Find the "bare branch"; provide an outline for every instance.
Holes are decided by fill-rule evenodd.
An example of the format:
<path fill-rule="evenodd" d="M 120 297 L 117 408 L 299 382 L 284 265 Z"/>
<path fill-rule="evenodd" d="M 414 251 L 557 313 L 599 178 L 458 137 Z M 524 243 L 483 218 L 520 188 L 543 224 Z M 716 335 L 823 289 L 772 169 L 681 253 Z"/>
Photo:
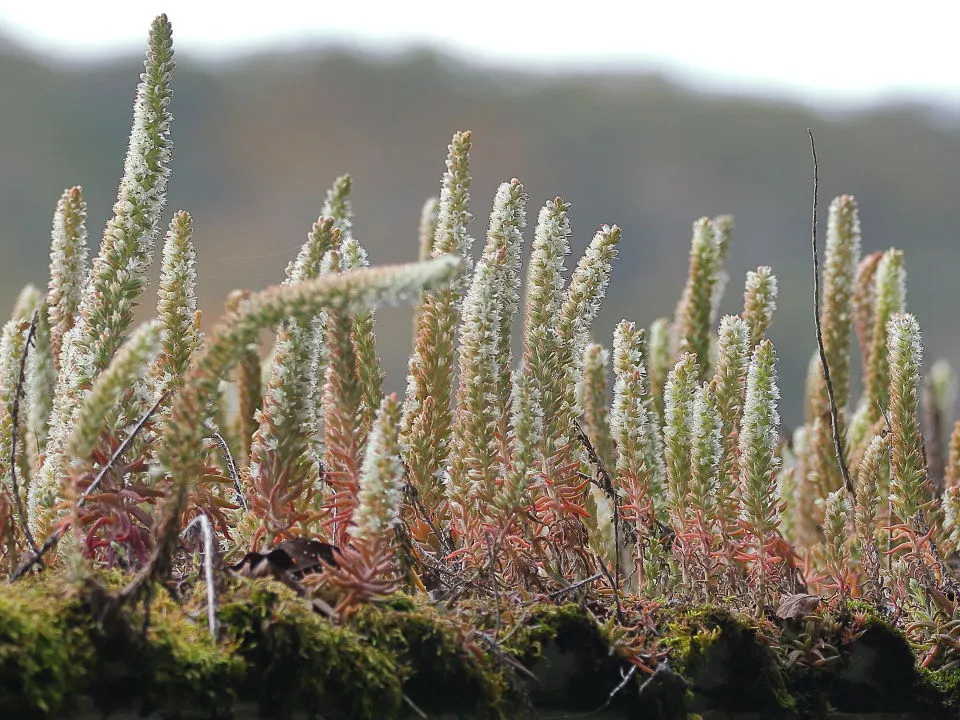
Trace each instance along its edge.
<path fill-rule="evenodd" d="M 818 223 L 817 219 L 819 182 L 818 175 L 818 163 L 813 132 L 808 128 L 813 165 L 813 187 L 811 243 L 812 247 L 814 282 L 814 308 L 816 335 L 820 360 L 829 400 L 831 424 L 835 451 L 844 485 L 853 503 L 856 501 L 855 490 L 844 455 L 843 445 L 840 436 L 837 405 L 823 340 L 820 313 L 820 280 L 819 259 L 817 245 L 817 235 Z"/>
<path fill-rule="evenodd" d="M 24 394 L 24 389 L 26 378 L 26 364 L 29 351 L 35 337 L 39 316 L 39 311 L 35 311 L 33 315 L 20 359 L 19 373 L 13 399 L 13 405 L 11 410 L 12 420 L 11 445 L 10 447 L 9 466 L 13 496 L 24 535 L 33 554 L 37 555 L 39 551 L 28 523 L 19 487 L 17 475 L 17 443 L 19 435 L 19 420 L 20 402 Z"/>
<path fill-rule="evenodd" d="M 200 514 L 193 519 L 180 535 L 185 536 L 195 527 L 199 527 L 203 542 L 203 562 L 207 601 L 207 609 L 208 627 L 212 640 L 216 642 L 218 631 L 218 623 L 216 615 L 216 592 L 214 572 L 214 560 L 216 556 L 214 531 L 208 517 L 204 514 Z"/>
<path fill-rule="evenodd" d="M 233 482 L 238 502 L 245 512 L 249 509 L 245 498 L 240 480 L 240 476 L 233 457 L 228 445 L 222 435 L 218 432 L 214 432 L 211 436 L 217 443 L 224 455 L 227 465 L 228 472 Z"/>

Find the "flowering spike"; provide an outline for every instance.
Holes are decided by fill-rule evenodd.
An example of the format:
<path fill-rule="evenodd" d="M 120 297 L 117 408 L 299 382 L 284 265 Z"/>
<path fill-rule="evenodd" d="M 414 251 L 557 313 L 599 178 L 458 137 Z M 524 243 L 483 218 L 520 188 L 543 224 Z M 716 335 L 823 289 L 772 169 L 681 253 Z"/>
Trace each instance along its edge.
<path fill-rule="evenodd" d="M 877 267 L 875 283 L 875 301 L 870 358 L 861 401 L 869 423 L 875 423 L 881 418 L 881 408 L 886 408 L 888 404 L 890 384 L 890 357 L 888 353 L 888 334 L 889 322 L 893 315 L 905 311 L 906 287 L 903 254 L 901 250 L 891 249 L 884 254 Z"/>
<path fill-rule="evenodd" d="M 751 352 L 751 336 L 747 321 L 740 317 L 728 315 L 721 319 L 717 349 L 717 355 L 711 389 L 715 398 L 720 421 L 721 457 L 717 474 L 718 480 L 716 510 L 718 524 L 726 537 L 734 532 L 738 514 L 738 440 L 745 397 L 747 376 Z"/>
<path fill-rule="evenodd" d="M 448 459 L 452 415 L 451 394 L 455 356 L 454 343 L 458 316 L 465 289 L 466 279 L 461 278 L 437 292 L 425 295 L 417 312 L 418 321 L 414 352 L 410 360 L 401 424 L 401 444 L 405 452 L 411 481 L 431 513 L 442 499 L 444 491 L 439 476 Z M 448 252 L 461 256 L 468 270 L 470 266 L 468 255 L 472 242 L 465 228 L 471 217 L 468 207 L 470 182 L 469 162 L 472 134 L 468 131 L 456 133 L 449 147 L 446 172 L 444 176 L 432 253 L 435 258 Z"/>
<path fill-rule="evenodd" d="M 945 475 L 945 486 L 948 487 L 960 486 L 960 421 L 956 421 L 954 425 L 950 438 L 947 465 Z"/>
<path fill-rule="evenodd" d="M 343 241 L 352 238 L 353 212 L 352 204 L 349 198 L 352 188 L 352 177 L 346 174 L 335 179 L 333 186 L 329 189 L 320 216 L 332 218 L 335 227 L 340 230 Z"/>
<path fill-rule="evenodd" d="M 705 217 L 694 222 L 687 282 L 675 317 L 675 331 L 680 352 L 692 352 L 696 357 L 699 370 L 698 381 L 705 379 L 709 371 L 711 327 L 711 318 L 713 314 L 713 297 L 720 270 L 720 242 L 715 224 Z"/>
<path fill-rule="evenodd" d="M 359 421 L 359 440 L 364 443 L 378 411 L 383 394 L 383 384 L 385 376 L 377 353 L 375 331 L 375 313 L 371 309 L 360 313 L 352 318 L 352 338 L 357 365 L 356 370 L 361 387 L 362 398 Z M 354 238 L 350 237 L 343 241 L 342 248 L 344 267 L 346 271 L 370 267 L 366 251 Z"/>
<path fill-rule="evenodd" d="M 852 304 L 853 321 L 860 349 L 862 368 L 862 377 L 866 377 L 869 373 L 869 366 L 872 346 L 874 309 L 875 303 L 875 279 L 878 266 L 884 254 L 882 251 L 875 251 L 862 259 L 857 267 Z"/>
<path fill-rule="evenodd" d="M 418 256 L 421 261 L 428 259 L 432 256 L 433 244 L 436 232 L 438 220 L 439 202 L 439 198 L 435 197 L 429 197 L 422 208 L 418 234 L 419 242 L 418 246 L 419 248 Z"/>
<path fill-rule="evenodd" d="M 647 356 L 646 362 L 649 372 L 650 384 L 649 391 L 652 398 L 658 424 L 662 425 L 664 413 L 663 393 L 668 374 L 672 367 L 670 324 L 669 318 L 661 317 L 654 321 L 649 328 Z"/>
<path fill-rule="evenodd" d="M 0 484 L 0 492 L 14 499 L 10 464 L 11 446 L 13 440 L 13 407 L 15 400 L 15 394 L 18 390 L 20 362 L 25 346 L 30 321 L 22 319 L 11 319 L 4 324 L 0 338 Z M 18 489 L 20 502 L 25 497 L 30 468 L 26 460 L 26 453 L 19 452 L 17 457 Z M 21 444 L 23 439 L 22 429 L 19 437 Z"/>
<path fill-rule="evenodd" d="M 496 379 L 497 391 L 497 404 L 502 410 L 498 432 L 504 441 L 508 432 L 509 409 L 511 404 L 511 369 L 513 365 L 511 347 L 512 319 L 519 312 L 521 283 L 520 275 L 523 240 L 522 231 L 526 224 L 526 195 L 523 185 L 514 178 L 508 183 L 502 183 L 497 190 L 491 214 L 487 240 L 483 253 L 483 259 L 490 263 L 496 258 L 497 277 L 495 281 L 496 303 L 500 310 L 499 333 L 493 348 L 498 366 Z"/>
<path fill-rule="evenodd" d="M 766 266 L 759 266 L 756 271 L 747 271 L 744 296 L 744 310 L 742 316 L 748 325 L 750 333 L 750 352 L 764 339 L 765 335 L 771 324 L 773 314 L 776 309 L 776 300 L 778 292 L 777 280 L 770 267 Z"/>
<path fill-rule="evenodd" d="M 191 356 L 201 342 L 201 336 L 195 325 L 195 315 L 197 311 L 196 272 L 196 254 L 192 241 L 192 219 L 188 212 L 180 211 L 174 215 L 165 241 L 158 294 L 159 298 L 157 314 L 160 325 L 160 336 L 161 350 L 153 369 L 154 377 L 154 396 L 158 397 L 165 392 L 179 388 L 190 364 Z"/>
<path fill-rule="evenodd" d="M 869 597 L 875 601 L 880 599 L 880 563 L 875 536 L 875 529 L 877 525 L 878 510 L 884 497 L 881 493 L 881 475 L 885 475 L 888 467 L 888 453 L 890 446 L 890 435 L 882 434 L 872 438 L 861 462 L 857 478 L 856 491 L 855 524 L 857 541 L 859 546 L 861 561 L 869 585 L 866 589 Z"/>
<path fill-rule="evenodd" d="M 27 435 L 25 439 L 30 456 L 29 465 L 31 469 L 36 468 L 41 452 L 45 445 L 49 427 L 49 418 L 53 403 L 53 395 L 57 374 L 51 344 L 51 332 L 47 299 L 38 308 L 36 332 L 34 338 L 34 347 L 28 356 L 27 365 Z"/>
<path fill-rule="evenodd" d="M 361 473 L 357 508 L 354 515 L 355 524 L 350 528 L 350 536 L 368 541 L 387 539 L 387 535 L 400 521 L 400 510 L 402 498 L 403 470 L 400 455 L 398 432 L 400 417 L 400 404 L 395 393 L 382 399 L 365 452 Z"/>
<path fill-rule="evenodd" d="M 188 373 L 183 389 L 174 399 L 170 421 L 163 427 L 163 435 L 158 445 L 159 472 L 174 480 L 173 494 L 164 522 L 177 522 L 183 510 L 188 491 L 198 480 L 202 471 L 202 442 L 206 427 L 196 419 L 205 415 L 209 402 L 217 395 L 221 378 L 255 340 L 261 329 L 287 321 L 308 322 L 327 306 L 347 314 L 357 312 L 370 305 L 382 302 L 395 303 L 452 280 L 462 269 L 462 260 L 456 257 L 442 257 L 423 263 L 381 267 L 322 277 L 294 284 L 273 287 L 252 296 L 211 333 Z"/>
<path fill-rule="evenodd" d="M 262 372 L 258 342 L 255 340 L 242 350 L 232 376 L 236 388 L 238 404 L 232 431 L 237 446 L 234 450 L 237 454 L 236 461 L 239 467 L 248 466 L 251 441 L 256 428 L 255 414 L 262 408 Z M 240 312 L 243 304 L 250 296 L 250 291 L 236 290 L 227 295 L 226 311 L 232 315 Z"/>
<path fill-rule="evenodd" d="M 608 380 L 609 352 L 601 345 L 596 343 L 589 343 L 584 350 L 581 409 L 584 421 L 584 428 L 605 469 L 612 469 L 614 465 L 614 446 L 608 418 L 606 391 Z"/>
<path fill-rule="evenodd" d="M 11 317 L 15 320 L 25 320 L 30 321 L 42 302 L 42 295 L 35 285 L 28 283 L 21 290 L 15 303 Z"/>
<path fill-rule="evenodd" d="M 775 369 L 776 356 L 771 342 L 765 339 L 754 349 L 748 373 L 746 397 L 739 439 L 740 452 L 741 518 L 745 533 L 744 545 L 752 563 L 751 572 L 752 587 L 758 606 L 767 602 L 771 575 L 775 576 L 779 559 L 775 550 L 780 522 L 780 514 L 776 481 L 780 463 L 776 450 L 779 440 L 779 415 L 776 404 L 779 398 Z"/>
<path fill-rule="evenodd" d="M 929 377 L 932 393 L 932 399 L 941 419 L 942 425 L 948 425 L 952 423 L 958 396 L 958 384 L 957 377 L 949 361 L 945 359 L 938 359 L 931 367 Z"/>
<path fill-rule="evenodd" d="M 73 326 L 79 309 L 87 268 L 87 254 L 86 205 L 79 185 L 64 191 L 59 201 L 54 215 L 50 256 L 50 279 L 48 287 L 48 314 L 51 331 L 50 340 L 53 356 L 58 368 L 62 342 L 65 335 Z"/>
<path fill-rule="evenodd" d="M 575 380 L 579 381 L 581 364 L 591 324 L 597 316 L 606 287 L 609 283 L 613 260 L 617 255 L 617 247 L 621 239 L 620 227 L 605 225 L 597 232 L 581 258 L 571 277 L 570 284 L 561 311 L 558 330 L 564 344 L 569 344 L 569 352 L 575 367 Z"/>
<path fill-rule="evenodd" d="M 885 332 L 889 356 L 890 398 L 889 412 L 891 435 L 891 505 L 900 521 L 911 523 L 919 512 L 927 508 L 932 500 L 926 474 L 922 436 L 919 421 L 920 371 L 923 351 L 918 323 L 911 314 L 896 313 L 891 318 Z"/>
<path fill-rule="evenodd" d="M 696 388 L 693 403 L 693 422 L 692 427 L 693 445 L 691 463 L 690 505 L 697 517 L 696 525 L 702 530 L 702 538 L 712 540 L 715 533 L 714 527 L 717 516 L 718 480 L 717 476 L 721 454 L 721 423 L 715 395 L 706 383 Z M 703 548 L 705 562 L 711 548 L 708 546 Z"/>
<path fill-rule="evenodd" d="M 615 329 L 613 345 L 613 363 L 615 375 L 614 394 L 610 419 L 610 429 L 616 444 L 615 485 L 620 499 L 620 511 L 623 518 L 632 528 L 637 538 L 634 555 L 638 576 L 638 587 L 646 589 L 648 569 L 644 564 L 647 542 L 654 517 L 654 486 L 649 453 L 653 441 L 660 442 L 653 420 L 642 350 L 643 331 L 637 329 L 634 323 L 622 320 Z M 662 466 L 662 453 L 657 453 L 656 462 Z"/>
<path fill-rule="evenodd" d="M 851 512 L 849 494 L 843 487 L 828 494 L 825 504 L 824 519 L 824 562 L 830 588 L 836 591 L 838 603 L 843 603 L 851 589 L 848 582 L 846 543 L 848 522 Z"/>
<path fill-rule="evenodd" d="M 360 434 L 360 417 L 363 398 L 352 334 L 353 323 L 350 315 L 335 308 L 326 310 L 326 375 L 323 389 L 324 455 L 324 479 L 334 492 L 324 500 L 333 513 L 329 521 L 333 528 L 333 536 L 336 544 L 345 544 L 356 503 L 364 438 Z M 331 274 L 338 274 L 341 268 L 342 258 L 336 249 L 329 251 L 325 264 Z"/>
<path fill-rule="evenodd" d="M 495 197 L 486 244 L 473 276 L 462 310 L 459 384 L 454 420 L 447 492 L 453 511 L 465 534 L 472 523 L 468 516 L 478 502 L 489 503 L 496 494 L 495 487 L 506 437 L 510 397 L 510 319 L 518 304 L 519 283 L 518 270 L 525 197 L 522 185 L 517 181 L 501 184 Z"/>
<path fill-rule="evenodd" d="M 169 135 L 172 118 L 168 110 L 171 94 L 170 73 L 174 66 L 171 29 L 165 14 L 156 18 L 151 26 L 144 72 L 137 90 L 130 139 L 113 215 L 105 229 L 99 255 L 95 260 L 84 288 L 76 322 L 63 340 L 60 367 L 69 369 L 59 375 L 51 418 L 51 433 L 44 462 L 59 466 L 68 436 L 75 424 L 77 411 L 94 380 L 106 367 L 121 344 L 133 318 L 134 309 L 145 282 L 144 271 L 151 261 L 159 216 L 164 204 L 171 152 Z M 43 491 L 44 503 L 56 495 L 56 488 L 46 487 Z M 47 483 L 56 482 L 52 466 L 44 474 Z"/>
<path fill-rule="evenodd" d="M 843 409 L 847 406 L 849 393 L 852 316 L 851 309 L 856 272 L 860 261 L 860 222 L 856 200 L 851 195 L 841 195 L 831 203 L 828 224 L 820 319 L 821 323 L 824 351 L 830 372 L 837 409 Z M 817 415 L 830 411 L 825 383 L 821 383 L 822 387 L 818 394 Z"/>
<path fill-rule="evenodd" d="M 687 497 L 691 489 L 692 475 L 691 460 L 694 440 L 693 431 L 695 416 L 694 400 L 699 370 L 694 353 L 683 353 L 668 377 L 664 394 L 665 416 L 663 432 L 668 492 L 668 502 L 674 527 L 679 531 L 687 515 Z"/>

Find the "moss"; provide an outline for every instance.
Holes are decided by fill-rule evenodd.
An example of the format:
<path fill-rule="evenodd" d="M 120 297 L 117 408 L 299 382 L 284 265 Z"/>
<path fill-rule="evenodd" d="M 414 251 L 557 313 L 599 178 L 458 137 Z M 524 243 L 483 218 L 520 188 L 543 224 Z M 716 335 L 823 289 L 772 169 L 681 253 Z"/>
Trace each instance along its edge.
<path fill-rule="evenodd" d="M 878 613 L 850 605 L 840 620 L 830 614 L 801 623 L 766 624 L 714 607 L 662 607 L 634 615 L 633 649 L 644 636 L 651 652 L 667 649 L 669 658 L 652 677 L 638 672 L 610 698 L 627 668 L 622 633 L 613 622 L 602 626 L 587 608 L 573 604 L 494 609 L 480 601 L 459 604 L 452 612 L 403 595 L 358 610 L 343 627 L 332 625 L 284 587 L 267 580 L 232 582 L 219 613 L 223 632 L 217 644 L 208 637 L 201 588 L 178 603 L 164 592 L 150 602 L 148 631 L 144 634 L 143 608 L 114 610 L 107 586 L 95 580 L 72 586 L 50 570 L 39 577 L 0 587 L 0 718 L 68 718 L 93 707 L 106 715 L 117 710 L 184 716 L 222 717 L 242 705 L 256 705 L 262 718 L 408 718 L 404 695 L 431 716 L 514 718 L 536 712 L 591 712 L 603 707 L 611 717 L 682 718 L 688 713 L 756 713 L 769 718 L 821 717 L 832 709 L 844 712 L 924 712 L 928 718 L 960 716 L 960 671 L 918 672 L 907 640 Z M 840 648 L 841 660 L 819 668 L 788 659 L 798 633 Z M 116 574 L 108 579 L 111 588 L 121 587 L 130 579 Z M 513 662 L 533 671 L 538 681 L 528 680 Z M 493 617 L 499 618 L 498 643 L 493 647 Z"/>
<path fill-rule="evenodd" d="M 479 717 L 512 717 L 521 700 L 513 690 L 506 669 L 488 651 L 482 642 L 466 635 L 467 628 L 453 616 L 441 616 L 433 607 L 419 606 L 407 596 L 397 596 L 383 607 L 369 606 L 361 609 L 351 620 L 351 624 L 370 644 L 396 660 L 405 693 L 419 708 L 428 713 L 467 713 Z"/>
<path fill-rule="evenodd" d="M 533 672 L 541 682 L 527 685 L 531 698 L 537 708 L 585 712 L 594 710 L 608 702 L 610 693 L 622 682 L 621 670 L 628 666 L 615 655 L 612 642 L 603 629 L 583 607 L 573 604 L 558 606 L 544 604 L 536 606 L 527 614 L 505 644 L 522 664 Z M 610 711 L 624 713 L 635 704 L 637 683 L 633 681 L 615 696 L 609 706 Z"/>
<path fill-rule="evenodd" d="M 21 718 L 47 717 L 67 714 L 75 709 L 80 698 L 94 649 L 83 625 L 74 625 L 69 622 L 69 603 L 62 588 L 47 588 L 32 582 L 5 587 L 0 595 L 0 717 Z"/>
<path fill-rule="evenodd" d="M 243 585 L 230 602 L 222 606 L 219 613 L 225 637 L 237 644 L 237 653 L 246 661 L 248 670 L 240 698 L 258 703 L 264 717 L 290 718 L 294 711 L 302 711 L 313 717 L 362 719 L 396 717 L 399 713 L 402 699 L 400 677 L 396 664 L 380 650 L 365 641 L 352 628 L 334 627 L 311 611 L 292 592 L 265 581 L 255 581 Z"/>
<path fill-rule="evenodd" d="M 788 689 L 769 644 L 761 637 L 752 621 L 711 605 L 689 608 L 674 608 L 666 612 L 665 629 L 659 643 L 669 650 L 669 660 L 690 683 L 691 710 L 700 711 L 706 708 L 721 709 L 730 712 L 764 712 L 764 717 L 795 717 L 797 710 L 796 701 Z"/>

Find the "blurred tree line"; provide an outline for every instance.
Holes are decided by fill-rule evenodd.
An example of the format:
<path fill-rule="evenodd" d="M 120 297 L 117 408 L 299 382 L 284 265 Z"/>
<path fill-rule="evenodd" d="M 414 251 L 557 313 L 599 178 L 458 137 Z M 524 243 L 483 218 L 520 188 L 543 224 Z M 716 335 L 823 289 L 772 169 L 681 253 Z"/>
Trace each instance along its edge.
<path fill-rule="evenodd" d="M 280 281 L 321 206 L 325 190 L 339 173 L 353 174 L 357 237 L 369 248 L 374 264 L 414 259 L 420 207 L 427 196 L 438 193 L 446 145 L 455 129 L 474 130 L 474 236 L 482 239 L 496 183 L 517 176 L 531 192 L 529 238 L 539 205 L 557 194 L 573 202 L 574 252 L 578 254 L 600 223 L 619 223 L 625 235 L 599 327 L 604 344 L 621 316 L 645 325 L 660 315 L 672 315 L 685 278 L 691 223 L 702 215 L 734 213 L 738 225 L 728 262 L 731 278 L 721 312 L 739 312 L 745 271 L 761 264 L 772 265 L 782 287 L 772 335 L 779 351 L 786 423 L 798 422 L 803 375 L 814 346 L 809 249 L 810 165 L 806 127 L 815 131 L 820 157 L 822 208 L 839 192 L 855 193 L 860 203 L 865 252 L 897 245 L 905 250 L 912 294 L 907 303 L 923 326 L 929 358 L 960 355 L 960 316 L 954 311 L 960 254 L 956 208 L 960 182 L 960 119 L 930 107 L 892 106 L 846 114 L 682 89 L 659 77 L 634 74 L 547 76 L 479 69 L 424 51 L 383 59 L 332 50 L 251 56 L 237 61 L 203 64 L 181 55 L 174 89 L 174 169 L 167 214 L 182 207 L 193 213 L 199 258 L 200 296 L 208 328 L 221 313 L 224 296 L 234 287 L 258 288 Z M 97 243 L 116 194 L 132 106 L 134 57 L 93 64 L 57 64 L 0 43 L 0 303 L 10 307 L 24 282 L 45 283 L 51 215 L 62 188 L 81 183 L 88 201 L 91 243 Z M 381 310 L 378 337 L 391 390 L 401 390 L 410 345 L 408 311 Z"/>

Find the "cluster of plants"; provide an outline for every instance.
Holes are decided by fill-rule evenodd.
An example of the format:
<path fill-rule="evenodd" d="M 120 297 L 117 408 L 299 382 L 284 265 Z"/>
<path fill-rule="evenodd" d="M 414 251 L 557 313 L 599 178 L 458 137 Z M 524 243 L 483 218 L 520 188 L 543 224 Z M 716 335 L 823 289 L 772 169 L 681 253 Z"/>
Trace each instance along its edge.
<path fill-rule="evenodd" d="M 212 630 L 225 567 L 281 578 L 336 625 L 364 615 L 368 606 L 408 594 L 430 605 L 476 609 L 464 622 L 484 628 L 495 652 L 507 619 L 532 603 L 576 599 L 606 627 L 617 655 L 640 678 L 655 673 L 668 648 L 646 622 L 659 607 L 713 605 L 741 615 L 789 663 L 820 669 L 841 661 L 842 647 L 879 618 L 905 634 L 921 667 L 945 672 L 960 665 L 960 592 L 951 567 L 960 550 L 960 422 L 943 449 L 957 384 L 947 364 L 937 363 L 924 381 L 920 329 L 906 307 L 904 256 L 899 249 L 863 254 L 857 202 L 846 194 L 831 203 L 802 426 L 786 438 L 780 428 L 775 349 L 767 335 L 776 308 L 777 280 L 768 266 L 746 273 L 742 314 L 718 317 L 734 223 L 729 216 L 694 222 L 688 278 L 673 318 L 622 320 L 606 346 L 591 334 L 621 241 L 621 228 L 601 226 L 568 277 L 570 204 L 556 197 L 539 210 L 528 255 L 525 245 L 527 191 L 517 179 L 497 187 L 485 240 L 473 253 L 469 131 L 453 135 L 439 197 L 425 203 L 419 232 L 420 262 L 370 268 L 366 250 L 354 235 L 350 177 L 337 178 L 283 283 L 258 293 L 235 291 L 218 326 L 205 330 L 198 311 L 191 215 L 176 211 L 164 236 L 156 318 L 132 328 L 158 238 L 171 157 L 171 27 L 163 15 L 153 23 L 117 202 L 92 263 L 87 260 L 86 206 L 79 186 L 66 190 L 55 208 L 48 289 L 24 287 L 0 340 L 0 563 L 11 579 L 62 567 L 75 578 L 123 570 L 132 578 L 117 597 L 141 600 L 152 586 L 193 579 L 191 527 L 204 527 Z M 403 398 L 386 393 L 376 346 L 376 305 L 408 298 L 415 302 L 413 350 Z M 860 347 L 862 393 L 853 398 L 853 336 Z M 273 349 L 263 360 L 258 343 L 262 329 L 273 329 Z M 298 541 L 311 562 L 292 552 Z"/>

